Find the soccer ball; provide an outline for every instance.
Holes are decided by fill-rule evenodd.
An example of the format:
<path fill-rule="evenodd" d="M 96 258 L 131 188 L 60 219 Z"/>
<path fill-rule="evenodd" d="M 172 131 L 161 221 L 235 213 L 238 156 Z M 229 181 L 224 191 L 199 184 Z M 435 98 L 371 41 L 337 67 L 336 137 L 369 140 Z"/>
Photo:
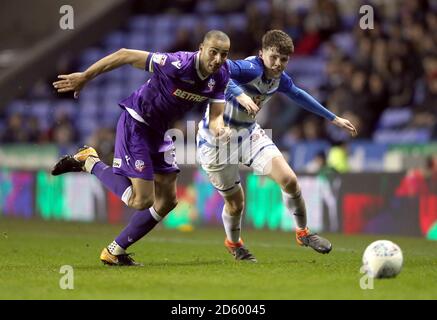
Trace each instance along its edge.
<path fill-rule="evenodd" d="M 375 278 L 392 278 L 399 274 L 401 270 L 403 262 L 403 255 L 399 246 L 388 240 L 379 240 L 370 244 L 366 249 L 363 255 L 363 263 L 364 269 L 368 276 Z"/>

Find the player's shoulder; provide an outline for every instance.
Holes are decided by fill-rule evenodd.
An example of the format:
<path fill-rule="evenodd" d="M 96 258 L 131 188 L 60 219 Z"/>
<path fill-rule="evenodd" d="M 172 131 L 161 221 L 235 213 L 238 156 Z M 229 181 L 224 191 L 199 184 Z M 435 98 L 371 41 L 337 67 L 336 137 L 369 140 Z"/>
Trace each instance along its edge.
<path fill-rule="evenodd" d="M 263 66 L 262 62 L 260 58 L 255 56 L 251 56 L 244 59 L 236 60 L 231 60 L 234 64 L 238 66 L 240 69 L 253 72 L 256 73 L 262 73 L 263 71 Z"/>
<path fill-rule="evenodd" d="M 258 77 L 262 76 L 263 72 L 263 66 L 262 61 L 260 62 L 258 57 L 252 56 L 254 57 L 249 57 L 245 59 L 239 60 L 230 60 L 229 65 L 231 76 L 232 78 L 237 77 L 239 81 L 248 82 Z"/>
<path fill-rule="evenodd" d="M 280 78 L 279 89 L 281 91 L 287 91 L 294 86 L 294 85 L 293 81 L 290 75 L 284 71 L 284 73 L 283 71 Z"/>
<path fill-rule="evenodd" d="M 195 52 L 179 51 L 177 52 L 157 52 L 153 53 L 152 59 L 154 63 L 164 66 L 173 65 L 177 69 L 183 69 L 187 65 L 191 65 L 194 60 Z"/>

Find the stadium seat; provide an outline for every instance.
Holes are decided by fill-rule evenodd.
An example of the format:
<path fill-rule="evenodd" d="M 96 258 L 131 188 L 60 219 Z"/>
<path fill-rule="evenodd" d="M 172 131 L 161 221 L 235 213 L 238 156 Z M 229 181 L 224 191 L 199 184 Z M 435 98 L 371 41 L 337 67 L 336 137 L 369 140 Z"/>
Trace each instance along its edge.
<path fill-rule="evenodd" d="M 290 158 L 290 162 L 293 168 L 298 171 L 300 170 L 304 170 L 306 165 L 320 152 L 323 151 L 327 152 L 330 148 L 330 144 L 326 141 L 311 141 L 313 142 L 298 143 L 294 144 L 291 148 L 289 152 Z"/>
<path fill-rule="evenodd" d="M 24 114 L 28 111 L 29 103 L 25 100 L 14 100 L 7 106 L 6 111 L 7 115 L 9 116 L 17 113 Z"/>
<path fill-rule="evenodd" d="M 377 125 L 377 129 L 394 128 L 400 128 L 408 123 L 412 116 L 412 110 L 409 108 L 387 108 L 381 115 Z"/>
<path fill-rule="evenodd" d="M 422 128 L 418 129 L 405 129 L 401 130 L 393 129 L 379 129 L 374 133 L 373 137 L 373 141 L 380 143 L 426 143 L 430 141 L 431 135 L 431 131 L 426 128 Z"/>
<path fill-rule="evenodd" d="M 143 32 L 143 34 L 150 28 L 151 22 L 150 24 L 151 17 L 147 15 L 137 15 L 131 18 L 130 19 L 128 25 L 129 30 L 135 32 Z"/>

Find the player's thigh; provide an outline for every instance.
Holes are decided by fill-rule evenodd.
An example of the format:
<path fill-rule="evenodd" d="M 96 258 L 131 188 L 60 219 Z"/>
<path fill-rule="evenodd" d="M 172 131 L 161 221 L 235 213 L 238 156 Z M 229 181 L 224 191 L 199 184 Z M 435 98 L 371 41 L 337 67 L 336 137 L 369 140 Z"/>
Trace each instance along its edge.
<path fill-rule="evenodd" d="M 238 143 L 227 143 L 217 142 L 216 144 L 212 144 L 208 142 L 199 135 L 198 134 L 197 159 L 198 163 L 203 167 L 212 168 L 212 169 L 217 168 L 217 170 L 224 167 L 229 164 L 238 164 L 239 162 Z"/>
<path fill-rule="evenodd" d="M 154 186 L 155 196 L 154 209 L 162 216 L 164 216 L 176 207 L 177 203 L 176 188 L 177 190 L 177 172 L 172 172 L 170 173 L 164 173 L 160 174 L 156 173 L 155 176 Z"/>
<path fill-rule="evenodd" d="M 113 167 L 113 172 L 126 177 L 144 180 L 153 181 L 153 165 L 150 153 L 150 147 L 146 139 L 147 135 L 147 128 L 141 123 L 131 117 L 126 110 L 121 113 L 121 114 L 117 124 L 115 145 Z M 142 188 L 137 190 L 139 194 Z M 134 185 L 141 184 L 141 182 L 138 182 Z"/>
<path fill-rule="evenodd" d="M 282 189 L 288 192 L 293 192 L 293 193 L 297 191 L 297 179 L 296 175 L 283 156 L 281 155 L 271 159 L 271 167 L 268 176 L 280 185 Z"/>
<path fill-rule="evenodd" d="M 238 191 L 240 183 L 240 178 L 238 164 L 229 164 L 216 167 L 218 166 L 213 166 L 203 165 L 202 167 L 206 172 L 208 176 L 209 180 L 216 190 L 224 197 L 230 196 Z"/>
<path fill-rule="evenodd" d="M 153 205 L 154 201 L 154 182 L 151 180 L 146 180 L 139 178 L 129 178 L 132 184 L 132 195 L 127 195 L 128 201 L 128 205 L 138 209 L 144 209 L 149 208 Z"/>
<path fill-rule="evenodd" d="M 265 133 L 263 129 L 258 126 L 251 134 L 250 136 L 243 141 L 242 148 L 242 162 L 253 169 L 257 175 L 269 175 L 273 169 L 272 160 L 277 157 L 282 157 L 282 154 L 275 144 Z"/>

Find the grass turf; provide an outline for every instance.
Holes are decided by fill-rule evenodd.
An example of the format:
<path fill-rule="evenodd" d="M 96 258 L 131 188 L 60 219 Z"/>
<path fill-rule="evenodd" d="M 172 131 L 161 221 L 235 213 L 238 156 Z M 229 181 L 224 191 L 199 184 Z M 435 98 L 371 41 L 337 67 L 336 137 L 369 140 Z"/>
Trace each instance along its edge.
<path fill-rule="evenodd" d="M 434 282 L 437 277 L 437 243 L 417 238 L 377 236 L 348 236 L 335 234 L 325 235 L 333 242 L 333 251 L 328 255 L 321 255 L 308 248 L 297 247 L 293 239 L 294 235 L 283 232 L 243 230 L 244 240 L 260 262 L 256 264 L 234 261 L 223 247 L 224 232 L 219 229 L 199 228 L 191 232 L 157 229 L 129 249 L 136 253 L 135 259 L 143 263 L 144 267 L 113 267 L 103 266 L 98 259 L 101 249 L 116 236 L 122 227 L 101 224 L 68 223 L 58 222 L 28 221 L 0 218 L 0 299 L 226 299 L 437 299 L 437 287 Z M 385 238 L 395 241 L 402 249 L 404 254 L 404 266 L 400 275 L 394 279 L 374 280 L 374 289 L 364 290 L 360 288 L 360 279 L 363 275 L 359 272 L 362 254 L 366 246 L 372 241 Z M 62 276 L 59 269 L 64 265 L 71 265 L 74 269 L 74 290 L 60 290 L 59 282 Z"/>

